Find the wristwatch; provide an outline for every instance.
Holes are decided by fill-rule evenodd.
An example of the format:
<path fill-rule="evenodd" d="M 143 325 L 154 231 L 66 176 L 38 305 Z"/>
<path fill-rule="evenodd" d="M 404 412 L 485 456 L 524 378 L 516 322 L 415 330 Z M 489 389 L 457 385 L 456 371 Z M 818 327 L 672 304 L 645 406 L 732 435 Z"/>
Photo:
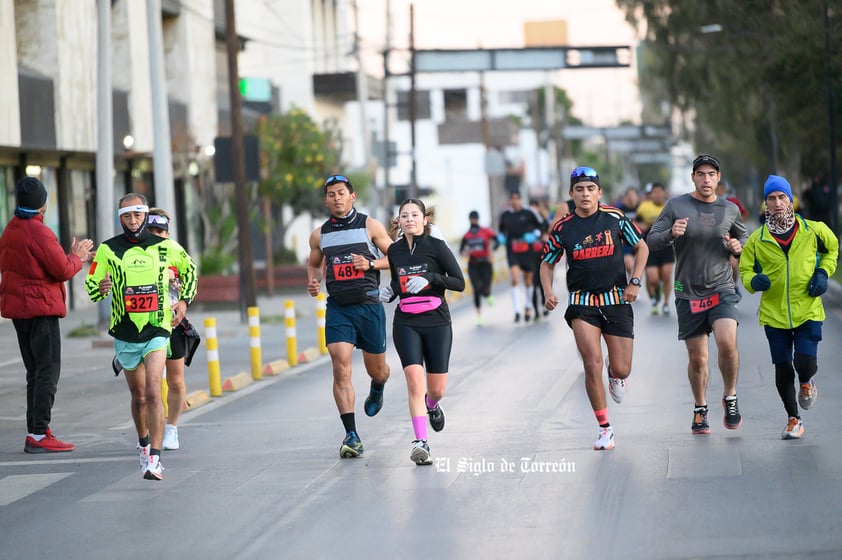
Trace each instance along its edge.
<path fill-rule="evenodd" d="M 635 277 L 632 277 L 629 282 L 630 284 L 634 286 L 639 287 L 641 286 L 641 282 L 639 278 Z"/>
<path fill-rule="evenodd" d="M 373 270 L 375 267 L 375 261 L 373 260 L 369 260 L 369 270 Z"/>

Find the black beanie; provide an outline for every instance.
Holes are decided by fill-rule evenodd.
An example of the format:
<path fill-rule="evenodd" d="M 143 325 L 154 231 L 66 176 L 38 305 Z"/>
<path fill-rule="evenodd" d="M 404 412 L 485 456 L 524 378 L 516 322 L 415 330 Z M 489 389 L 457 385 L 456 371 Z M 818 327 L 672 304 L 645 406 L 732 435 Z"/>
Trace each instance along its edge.
<path fill-rule="evenodd" d="M 27 176 L 17 182 L 16 187 L 16 200 L 17 206 L 33 210 L 37 210 L 41 208 L 45 205 L 47 198 L 47 192 L 43 184 L 36 177 Z"/>

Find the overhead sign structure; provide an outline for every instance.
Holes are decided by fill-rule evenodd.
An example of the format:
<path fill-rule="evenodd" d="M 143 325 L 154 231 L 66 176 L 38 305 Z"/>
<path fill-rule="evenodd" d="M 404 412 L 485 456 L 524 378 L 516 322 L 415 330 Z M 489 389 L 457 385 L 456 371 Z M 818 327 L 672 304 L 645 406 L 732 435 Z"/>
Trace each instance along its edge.
<path fill-rule="evenodd" d="M 449 49 L 415 50 L 414 57 L 415 72 L 523 71 L 624 67 L 630 67 L 631 51 L 630 46 L 612 46 L 568 47 L 543 47 L 492 49 Z"/>

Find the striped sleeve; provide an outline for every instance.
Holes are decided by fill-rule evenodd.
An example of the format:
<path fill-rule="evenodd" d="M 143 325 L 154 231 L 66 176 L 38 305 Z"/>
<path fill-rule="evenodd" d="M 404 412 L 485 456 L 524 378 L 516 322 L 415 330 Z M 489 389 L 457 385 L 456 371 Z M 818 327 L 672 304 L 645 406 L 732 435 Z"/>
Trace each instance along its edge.
<path fill-rule="evenodd" d="M 569 219 L 572 214 L 569 215 L 557 222 L 549 232 L 547 241 L 544 245 L 542 256 L 542 261 L 551 264 L 555 264 L 560 260 L 564 253 L 564 247 L 562 241 L 562 230 L 563 226 Z"/>

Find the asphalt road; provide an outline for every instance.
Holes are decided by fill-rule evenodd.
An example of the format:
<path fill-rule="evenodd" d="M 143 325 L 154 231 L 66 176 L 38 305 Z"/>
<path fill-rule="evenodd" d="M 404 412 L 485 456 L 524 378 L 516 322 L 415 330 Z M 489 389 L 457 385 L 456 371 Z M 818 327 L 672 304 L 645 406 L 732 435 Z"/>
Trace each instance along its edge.
<path fill-rule="evenodd" d="M 841 558 L 842 470 L 838 408 L 842 391 L 836 352 L 842 333 L 839 310 L 829 313 L 820 350 L 817 405 L 803 414 L 807 433 L 801 441 L 780 440 L 786 417 L 777 395 L 765 337 L 756 322 L 757 297 L 747 296 L 740 305 L 741 376 L 738 387 L 744 426 L 735 432 L 723 429 L 719 404 L 722 387 L 712 344 L 710 398 L 712 434 L 691 436 L 692 400 L 686 377 L 686 354 L 673 317 L 649 317 L 647 302 L 638 302 L 634 364 L 627 401 L 608 405 L 617 445 L 611 452 L 592 451 L 597 429 L 584 392 L 582 367 L 560 309 L 538 324 L 514 325 L 506 289 L 498 289 L 496 306 L 488 310 L 484 328 L 477 328 L 466 297 L 454 305 L 454 346 L 448 392 L 442 403 L 448 417 L 444 432 L 429 434 L 435 465 L 417 468 L 409 459 L 412 433 L 398 358 L 389 346 L 392 374 L 383 411 L 373 419 L 360 412 L 368 384 L 359 354 L 354 359 L 359 431 L 367 450 L 363 458 L 344 461 L 337 456 L 343 433 L 332 398 L 330 364 L 324 357 L 215 400 L 181 416 L 181 450 L 165 452 L 162 483 L 140 478 L 124 380 L 109 373 L 111 351 L 72 341 L 65 344 L 65 368 L 53 420 L 57 434 L 79 446 L 71 453 L 46 456 L 23 454 L 23 385 L 5 324 L 0 327 L 0 537 L 3 558 L 53 557 L 58 558 L 403 558 L 421 556 L 444 558 Z M 220 338 L 221 359 L 248 356 L 248 339 L 235 319 L 228 318 Z M 190 390 L 205 383 L 202 357 L 188 374 Z M 264 329 L 264 359 L 283 356 L 282 345 L 267 349 L 268 325 Z"/>

